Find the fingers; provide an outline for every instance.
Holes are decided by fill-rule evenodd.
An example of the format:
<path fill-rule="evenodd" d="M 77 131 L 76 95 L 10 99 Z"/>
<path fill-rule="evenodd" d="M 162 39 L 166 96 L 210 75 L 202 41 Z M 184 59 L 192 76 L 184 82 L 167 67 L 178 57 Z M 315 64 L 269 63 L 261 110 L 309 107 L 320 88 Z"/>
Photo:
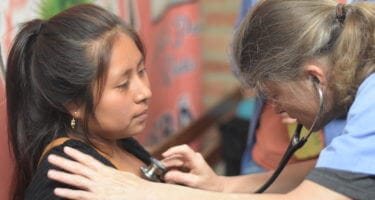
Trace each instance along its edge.
<path fill-rule="evenodd" d="M 198 169 L 196 170 L 205 168 L 205 166 L 208 166 L 202 155 L 198 152 L 193 151 L 188 145 L 179 145 L 181 146 L 176 146 L 169 149 L 165 152 L 162 155 L 166 157 L 163 161 L 163 165 L 164 163 L 167 168 L 172 168 L 176 167 L 181 169 L 186 172 L 191 170 Z"/>
<path fill-rule="evenodd" d="M 194 150 L 189 147 L 188 145 L 184 144 L 185 145 L 181 145 L 173 147 L 172 147 L 162 154 L 165 158 L 172 157 L 178 158 L 178 157 L 186 163 L 187 162 L 191 162 L 195 160 L 195 158 L 196 154 Z"/>
<path fill-rule="evenodd" d="M 198 154 L 192 149 L 187 145 L 179 145 L 181 146 L 176 146 L 169 149 L 165 152 L 162 155 L 167 158 L 164 159 L 167 168 L 177 167 L 178 168 L 185 169 L 182 171 L 189 171 L 197 167 L 197 166 L 200 162 L 200 157 L 197 157 Z"/>
<path fill-rule="evenodd" d="M 187 145 L 185 144 L 181 145 L 180 145 L 169 148 L 167 151 L 162 154 L 165 157 L 172 156 L 174 154 L 182 154 L 184 155 L 196 153 Z"/>
<path fill-rule="evenodd" d="M 164 179 L 167 183 L 181 184 L 184 185 L 191 187 L 196 187 L 197 180 L 197 176 L 194 175 L 190 173 L 181 172 L 180 170 L 170 170 L 165 174 Z"/>
<path fill-rule="evenodd" d="M 64 148 L 64 152 L 71 157 L 77 161 L 93 169 L 97 170 L 103 167 L 104 167 L 104 165 L 92 157 L 73 148 L 67 146 L 65 147 Z"/>
<path fill-rule="evenodd" d="M 56 188 L 54 191 L 54 193 L 56 196 L 68 199 L 83 200 L 92 200 L 97 199 L 90 193 L 85 191 L 79 190 L 68 189 L 62 188 Z"/>
<path fill-rule="evenodd" d="M 184 162 L 181 157 L 182 156 L 171 156 L 173 157 L 169 157 L 162 160 L 161 161 L 166 168 L 177 167 L 183 167 L 184 163 Z"/>
<path fill-rule="evenodd" d="M 74 174 L 83 175 L 81 176 L 89 177 L 89 176 L 92 171 L 92 170 L 85 166 L 77 162 L 55 155 L 52 154 L 48 156 L 48 162 L 58 167 Z"/>
<path fill-rule="evenodd" d="M 85 190 L 89 188 L 90 182 L 87 178 L 84 177 L 79 175 L 75 175 L 59 171 L 55 170 L 49 170 L 47 174 L 48 177 L 53 180 L 63 183 L 80 188 Z"/>

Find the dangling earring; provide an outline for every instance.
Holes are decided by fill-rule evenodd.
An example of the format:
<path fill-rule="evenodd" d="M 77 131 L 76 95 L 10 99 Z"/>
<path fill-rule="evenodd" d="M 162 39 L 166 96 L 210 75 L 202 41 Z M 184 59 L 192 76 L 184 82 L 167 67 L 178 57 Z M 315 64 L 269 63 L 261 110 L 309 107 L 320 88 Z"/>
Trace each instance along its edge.
<path fill-rule="evenodd" d="M 75 129 L 76 122 L 74 117 L 73 117 L 70 124 L 72 129 Z"/>

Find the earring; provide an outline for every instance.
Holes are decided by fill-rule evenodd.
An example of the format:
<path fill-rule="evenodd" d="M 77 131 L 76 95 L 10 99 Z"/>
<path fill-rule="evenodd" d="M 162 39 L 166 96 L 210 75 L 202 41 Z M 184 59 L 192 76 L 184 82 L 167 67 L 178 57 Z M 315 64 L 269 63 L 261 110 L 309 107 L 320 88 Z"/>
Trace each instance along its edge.
<path fill-rule="evenodd" d="M 70 124 L 72 129 L 75 129 L 76 122 L 74 117 L 73 117 Z"/>

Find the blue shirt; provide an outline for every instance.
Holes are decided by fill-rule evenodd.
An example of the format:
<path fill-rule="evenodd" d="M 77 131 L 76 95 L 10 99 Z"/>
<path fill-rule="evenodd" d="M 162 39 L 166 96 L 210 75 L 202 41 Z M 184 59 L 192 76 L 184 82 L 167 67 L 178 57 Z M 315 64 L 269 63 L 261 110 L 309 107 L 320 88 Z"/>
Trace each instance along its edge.
<path fill-rule="evenodd" d="M 343 131 L 346 124 L 346 120 L 344 119 L 336 119 L 334 120 L 333 120 L 329 123 L 323 128 L 325 145 L 327 146 L 331 143 L 334 138 L 342 134 Z"/>
<path fill-rule="evenodd" d="M 320 154 L 316 167 L 319 168 L 328 168 L 358 173 L 375 174 L 375 74 L 372 74 L 364 80 L 358 89 L 355 99 L 348 112 L 346 126 L 341 134 L 333 139 L 330 145 L 327 146 Z"/>

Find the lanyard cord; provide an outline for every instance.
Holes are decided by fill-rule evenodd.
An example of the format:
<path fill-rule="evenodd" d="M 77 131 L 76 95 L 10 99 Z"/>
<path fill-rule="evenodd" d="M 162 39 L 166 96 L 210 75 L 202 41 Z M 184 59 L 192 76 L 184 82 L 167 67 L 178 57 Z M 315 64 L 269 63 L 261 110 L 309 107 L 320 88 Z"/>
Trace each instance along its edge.
<path fill-rule="evenodd" d="M 323 107 L 323 93 L 321 89 L 314 84 L 316 84 L 314 81 L 313 83 L 316 87 L 318 93 L 319 101 L 319 109 L 317 114 L 306 136 L 302 138 L 300 138 L 300 136 L 302 128 L 302 124 L 298 124 L 296 127 L 293 137 L 290 142 L 287 149 L 282 158 L 277 168 L 272 175 L 259 189 L 254 192 L 257 193 L 262 193 L 274 182 L 290 159 L 293 154 L 304 145 L 313 132 L 313 129 L 317 121 L 322 113 Z"/>

